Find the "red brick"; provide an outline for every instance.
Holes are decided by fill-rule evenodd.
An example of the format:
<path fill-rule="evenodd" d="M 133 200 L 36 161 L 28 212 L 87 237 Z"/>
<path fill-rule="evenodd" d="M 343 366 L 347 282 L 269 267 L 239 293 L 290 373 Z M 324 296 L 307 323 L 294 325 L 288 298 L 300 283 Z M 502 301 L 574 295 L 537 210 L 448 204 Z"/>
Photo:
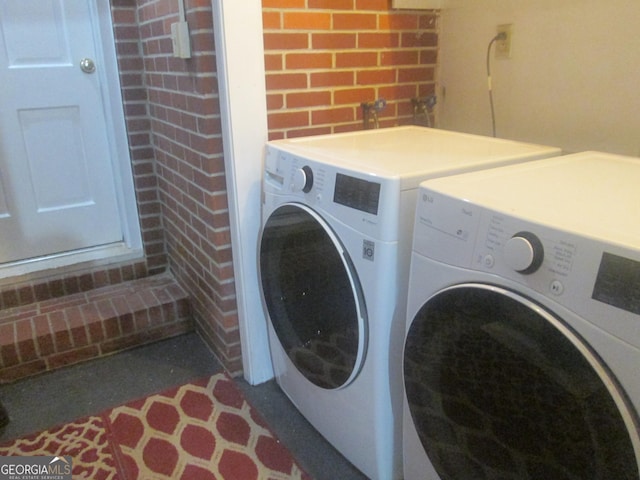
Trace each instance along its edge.
<path fill-rule="evenodd" d="M 333 57 L 331 53 L 290 53 L 285 56 L 286 69 L 321 69 L 319 68 L 329 69 L 332 67 Z"/>
<path fill-rule="evenodd" d="M 387 84 L 396 82 L 396 69 L 380 69 L 378 70 L 364 70 L 357 73 L 356 83 L 359 85 L 366 85 Z"/>
<path fill-rule="evenodd" d="M 17 290 L 12 289 L 1 292 L 0 306 L 4 308 L 10 308 L 15 307 L 19 305 L 19 300 Z"/>
<path fill-rule="evenodd" d="M 55 311 L 59 311 L 63 309 L 84 304 L 86 301 L 84 294 L 76 294 L 72 296 L 65 296 L 41 302 L 40 301 L 39 308 L 40 312 L 47 313 Z"/>
<path fill-rule="evenodd" d="M 329 30 L 331 26 L 331 14 L 312 11 L 298 12 L 289 12 L 285 11 L 283 14 L 283 25 L 285 29 L 296 30 Z"/>
<path fill-rule="evenodd" d="M 305 8 L 305 0 L 262 0 L 262 8 L 282 8 L 284 9 L 289 8 Z"/>
<path fill-rule="evenodd" d="M 414 84 L 395 84 L 393 85 L 383 86 L 378 89 L 378 92 L 380 96 L 388 101 L 398 100 L 406 104 L 411 109 L 412 107 L 410 99 L 417 96 L 416 85 Z"/>
<path fill-rule="evenodd" d="M 282 27 L 281 18 L 281 13 L 279 12 L 267 11 L 263 11 L 262 16 L 263 28 L 264 30 L 275 29 L 279 29 Z"/>
<path fill-rule="evenodd" d="M 116 317 L 112 317 L 104 320 L 103 323 L 103 329 L 105 334 L 105 338 L 110 339 L 116 338 L 122 335 L 120 328 L 120 323 Z"/>
<path fill-rule="evenodd" d="M 308 0 L 308 8 L 313 9 L 339 10 L 353 10 L 354 5 L 353 0 Z"/>
<path fill-rule="evenodd" d="M 358 131 L 362 129 L 362 122 L 357 122 L 355 123 L 346 124 L 342 125 L 339 125 L 334 128 L 334 132 L 337 133 L 349 132 Z"/>
<path fill-rule="evenodd" d="M 336 30 L 354 30 L 358 31 L 363 30 L 373 30 L 377 29 L 377 15 L 373 14 L 355 13 L 333 13 L 333 28 Z"/>
<path fill-rule="evenodd" d="M 66 351 L 72 347 L 72 342 L 68 326 L 63 313 L 58 311 L 52 312 L 48 315 L 54 338 L 55 348 L 56 346 L 56 352 Z"/>
<path fill-rule="evenodd" d="M 280 129 L 307 126 L 309 125 L 309 117 L 307 112 L 294 112 L 270 113 L 268 115 L 268 125 L 270 129 Z"/>
<path fill-rule="evenodd" d="M 331 93 L 327 91 L 323 92 L 314 92 L 292 93 L 286 95 L 286 103 L 288 108 L 298 108 L 319 106 L 331 104 Z"/>
<path fill-rule="evenodd" d="M 79 363 L 100 356 L 100 351 L 97 345 L 90 345 L 79 348 L 56 354 L 51 356 L 46 359 L 47 368 L 51 370 Z"/>
<path fill-rule="evenodd" d="M 112 305 L 109 298 L 95 299 L 95 305 L 100 319 L 104 320 L 105 319 L 111 318 L 115 316 L 115 310 Z"/>
<path fill-rule="evenodd" d="M 0 383 L 11 382 L 29 376 L 35 375 L 47 371 L 47 365 L 43 359 L 38 359 L 27 363 L 22 363 L 6 368 L 0 369 Z"/>
<path fill-rule="evenodd" d="M 150 327 L 151 323 L 148 308 L 143 310 L 139 310 L 133 313 L 133 319 L 134 327 L 136 332 L 145 332 Z"/>
<path fill-rule="evenodd" d="M 138 333 L 106 342 L 101 347 L 102 354 L 110 353 L 145 344 L 154 341 L 170 337 L 188 332 L 192 330 L 191 322 L 183 321 L 177 323 L 165 325 L 158 327 L 142 333 Z"/>
<path fill-rule="evenodd" d="M 342 123 L 354 121 L 354 107 L 343 107 L 341 108 L 333 108 L 322 110 L 318 110 L 311 113 L 313 125 L 330 124 Z"/>
<path fill-rule="evenodd" d="M 267 136 L 267 139 L 272 140 L 282 140 L 284 137 L 284 133 L 280 131 L 278 132 L 272 132 L 270 131 Z M 330 133 L 332 132 L 327 132 Z"/>
<path fill-rule="evenodd" d="M 355 84 L 354 76 L 356 75 L 351 71 L 329 71 L 325 72 L 310 73 L 310 87 L 328 87 L 351 86 Z"/>
<path fill-rule="evenodd" d="M 313 33 L 311 37 L 311 42 L 313 50 L 334 49 L 341 49 L 356 48 L 357 44 L 357 38 L 356 34 L 348 33 Z"/>
<path fill-rule="evenodd" d="M 334 105 L 355 104 L 359 104 L 363 102 L 375 100 L 375 88 L 354 88 L 350 89 L 338 90 L 334 92 Z"/>
<path fill-rule="evenodd" d="M 266 74 L 266 85 L 268 90 L 280 90 L 287 89 L 287 90 L 307 88 L 307 75 L 303 73 L 297 73 L 293 74 L 289 73 L 284 73 L 280 74 Z"/>
<path fill-rule="evenodd" d="M 381 52 L 381 65 L 384 66 L 413 65 L 419 64 L 420 54 L 419 50 L 393 50 Z"/>
<path fill-rule="evenodd" d="M 54 353 L 55 349 L 52 332 L 49 323 L 48 315 L 40 315 L 32 318 L 35 332 L 39 355 L 40 357 L 44 357 Z"/>
<path fill-rule="evenodd" d="M 265 51 L 272 50 L 280 50 L 303 49 L 308 48 L 308 34 L 304 33 L 278 33 L 266 32 L 263 37 L 264 39 L 264 45 Z"/>
<path fill-rule="evenodd" d="M 283 69 L 283 55 L 278 53 L 279 54 L 265 54 L 265 69 L 267 72 L 272 71 L 279 71 Z"/>
<path fill-rule="evenodd" d="M 420 52 L 420 64 L 435 64 L 437 63 L 438 51 L 435 49 L 428 50 L 422 49 Z"/>
<path fill-rule="evenodd" d="M 88 320 L 86 324 L 86 328 L 88 332 L 89 340 L 90 344 L 98 344 L 104 340 L 106 336 L 105 334 L 104 327 L 105 322 L 102 320 L 98 320 L 94 319 L 92 320 Z"/>
<path fill-rule="evenodd" d="M 418 16 L 412 13 L 398 13 L 394 12 L 389 14 L 379 14 L 379 30 L 418 30 Z"/>
<path fill-rule="evenodd" d="M 162 307 L 162 305 L 157 305 L 148 309 L 148 316 L 151 327 L 156 326 L 164 322 L 164 317 Z"/>
<path fill-rule="evenodd" d="M 0 358 L 3 368 L 19 363 L 18 353 L 15 346 L 15 327 L 13 323 L 8 323 L 6 324 L 0 324 Z"/>
<path fill-rule="evenodd" d="M 336 55 L 336 68 L 347 68 L 370 67 L 377 66 L 378 62 L 378 52 L 338 52 Z"/>
<path fill-rule="evenodd" d="M 19 354 L 20 362 L 25 363 L 38 358 L 36 347 L 36 343 L 34 339 L 26 339 L 17 342 L 17 349 Z"/>
<path fill-rule="evenodd" d="M 419 29 L 423 30 L 432 29 L 437 29 L 437 20 L 438 18 L 437 14 L 424 14 L 419 16 Z"/>
<path fill-rule="evenodd" d="M 407 83 L 414 82 L 412 83 L 432 81 L 434 78 L 434 67 L 418 67 L 414 68 L 403 68 L 399 70 L 398 75 L 398 83 Z"/>
<path fill-rule="evenodd" d="M 65 310 L 68 325 L 69 325 L 71 337 L 75 347 L 83 347 L 89 343 L 83 315 L 79 307 L 72 307 Z"/>
<path fill-rule="evenodd" d="M 400 38 L 398 33 L 361 33 L 358 36 L 358 48 L 374 48 L 378 49 L 383 48 L 397 48 L 400 43 Z"/>
<path fill-rule="evenodd" d="M 356 4 L 355 8 L 358 10 L 366 10 L 385 11 L 391 9 L 391 0 L 356 0 Z"/>
<path fill-rule="evenodd" d="M 127 336 L 135 331 L 135 326 L 132 313 L 123 313 L 118 318 L 119 326 L 123 336 Z"/>
<path fill-rule="evenodd" d="M 20 304 L 23 305 L 31 303 L 35 301 L 35 294 L 31 285 L 18 288 L 17 292 Z"/>
<path fill-rule="evenodd" d="M 16 333 L 16 342 L 22 342 L 26 340 L 31 340 L 35 337 L 35 333 L 32 328 L 30 319 L 26 319 L 24 320 L 20 320 L 15 323 Z"/>
<path fill-rule="evenodd" d="M 434 32 L 405 32 L 401 34 L 401 44 L 403 48 L 412 47 L 436 47 L 438 43 L 438 35 Z"/>

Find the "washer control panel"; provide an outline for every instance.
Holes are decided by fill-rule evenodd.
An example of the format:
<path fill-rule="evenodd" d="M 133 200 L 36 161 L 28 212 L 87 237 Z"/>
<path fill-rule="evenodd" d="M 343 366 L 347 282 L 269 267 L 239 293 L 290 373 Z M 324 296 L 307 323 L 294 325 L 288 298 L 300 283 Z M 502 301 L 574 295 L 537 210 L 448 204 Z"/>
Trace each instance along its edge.
<path fill-rule="evenodd" d="M 541 224 L 532 223 L 516 217 L 486 209 L 463 200 L 446 196 L 437 192 L 421 189 L 417 206 L 413 248 L 417 253 L 440 262 L 493 274 L 518 282 L 544 294 L 560 297 L 572 292 L 590 282 L 592 290 L 597 273 L 601 254 L 598 245 L 571 234 L 551 229 Z"/>
<path fill-rule="evenodd" d="M 298 192 L 309 193 L 313 186 L 313 171 L 310 166 L 306 165 L 300 168 L 296 167 L 292 170 L 291 187 L 292 192 Z"/>
<path fill-rule="evenodd" d="M 558 232 L 553 233 L 543 227 L 535 225 L 524 225 L 516 219 L 500 214 L 483 212 L 480 208 L 478 214 L 483 217 L 479 223 L 477 241 L 473 248 L 475 261 L 473 267 L 491 271 L 495 271 L 510 278 L 519 279 L 524 282 L 533 274 L 546 275 L 556 278 L 565 278 L 569 276 L 573 269 L 578 240 L 568 235 L 563 235 Z M 557 286 L 551 293 L 561 293 Z"/>
<path fill-rule="evenodd" d="M 514 271 L 524 274 L 531 274 L 538 270 L 542 263 L 544 258 L 544 248 L 541 242 L 535 234 L 527 231 L 523 231 L 515 234 L 507 240 L 504 246 L 504 258 L 507 265 L 511 267 Z"/>
<path fill-rule="evenodd" d="M 395 177 L 385 177 L 351 168 L 347 165 L 336 165 L 317 159 L 299 155 L 272 145 L 267 145 L 265 153 L 262 200 L 263 210 L 268 211 L 272 205 L 281 205 L 284 201 L 299 202 L 314 208 L 320 214 L 327 215 L 370 237 L 386 241 L 397 241 L 399 229 L 401 204 L 400 181 Z M 412 218 L 414 202 L 412 200 L 410 214 L 408 207 L 406 218 Z"/>

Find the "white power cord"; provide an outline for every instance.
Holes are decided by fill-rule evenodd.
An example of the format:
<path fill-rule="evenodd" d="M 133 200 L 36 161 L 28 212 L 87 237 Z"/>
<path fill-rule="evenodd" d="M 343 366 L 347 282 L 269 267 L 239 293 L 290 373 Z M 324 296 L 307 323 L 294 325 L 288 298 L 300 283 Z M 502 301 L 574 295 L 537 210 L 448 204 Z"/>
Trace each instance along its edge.
<path fill-rule="evenodd" d="M 487 48 L 486 61 L 487 79 L 489 100 L 491 112 L 492 129 L 492 133 L 493 137 L 496 137 L 496 133 L 495 114 L 493 98 L 492 90 L 491 67 L 490 56 L 491 48 L 496 41 L 506 38 L 506 34 L 502 32 L 493 37 L 489 43 Z"/>

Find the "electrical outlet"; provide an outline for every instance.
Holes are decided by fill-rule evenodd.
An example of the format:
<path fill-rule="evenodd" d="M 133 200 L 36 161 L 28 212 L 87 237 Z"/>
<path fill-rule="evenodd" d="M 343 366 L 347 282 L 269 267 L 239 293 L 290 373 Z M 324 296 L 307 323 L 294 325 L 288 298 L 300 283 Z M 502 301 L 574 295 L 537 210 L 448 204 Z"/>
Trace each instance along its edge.
<path fill-rule="evenodd" d="M 495 58 L 501 58 L 506 59 L 511 58 L 511 51 L 513 28 L 513 24 L 503 24 L 497 26 L 496 33 L 501 36 L 496 40 L 495 49 Z"/>

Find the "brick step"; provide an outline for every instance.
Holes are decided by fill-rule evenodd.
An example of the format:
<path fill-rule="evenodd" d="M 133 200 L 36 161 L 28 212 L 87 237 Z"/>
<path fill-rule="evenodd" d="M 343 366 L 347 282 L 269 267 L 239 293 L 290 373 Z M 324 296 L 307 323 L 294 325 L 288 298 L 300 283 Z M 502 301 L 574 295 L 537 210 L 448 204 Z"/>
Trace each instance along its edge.
<path fill-rule="evenodd" d="M 152 276 L 16 307 L 0 310 L 0 383 L 11 382 L 21 378 L 107 355 L 136 346 L 184 333 L 193 329 L 188 296 L 168 272 Z"/>

